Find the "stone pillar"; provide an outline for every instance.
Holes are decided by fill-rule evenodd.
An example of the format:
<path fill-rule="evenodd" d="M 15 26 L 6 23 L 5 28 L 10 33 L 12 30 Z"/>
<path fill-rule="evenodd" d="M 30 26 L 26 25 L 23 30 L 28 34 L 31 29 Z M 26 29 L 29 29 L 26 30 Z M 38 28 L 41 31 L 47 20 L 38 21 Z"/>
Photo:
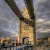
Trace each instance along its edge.
<path fill-rule="evenodd" d="M 29 38 L 31 44 L 34 45 L 34 31 L 33 30 L 36 28 L 33 28 L 34 26 L 33 23 L 36 24 L 34 23 L 35 22 L 35 20 L 34 21 L 30 17 L 26 8 L 25 8 L 22 14 L 26 18 L 34 22 L 33 23 L 29 22 L 26 20 L 26 22 L 30 23 L 32 25 L 31 27 L 31 26 L 20 20 L 19 20 L 20 22 L 19 23 L 21 24 L 19 26 L 20 29 L 19 29 L 19 37 L 20 37 L 20 40 L 19 41 L 20 41 L 20 44 L 22 42 L 23 38 L 26 38 L 26 37 Z M 32 26 L 33 26 L 33 27 Z"/>

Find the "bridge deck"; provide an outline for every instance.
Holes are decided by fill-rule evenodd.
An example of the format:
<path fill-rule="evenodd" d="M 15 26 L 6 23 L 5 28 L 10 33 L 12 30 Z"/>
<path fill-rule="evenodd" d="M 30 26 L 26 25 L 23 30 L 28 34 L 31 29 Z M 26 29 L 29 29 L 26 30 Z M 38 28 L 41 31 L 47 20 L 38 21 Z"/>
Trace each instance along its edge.
<path fill-rule="evenodd" d="M 0 48 L 0 50 L 50 50 L 50 46 L 48 47 L 44 45 L 42 46 L 31 47 L 31 45 L 19 45 L 21 46 L 10 47 Z"/>

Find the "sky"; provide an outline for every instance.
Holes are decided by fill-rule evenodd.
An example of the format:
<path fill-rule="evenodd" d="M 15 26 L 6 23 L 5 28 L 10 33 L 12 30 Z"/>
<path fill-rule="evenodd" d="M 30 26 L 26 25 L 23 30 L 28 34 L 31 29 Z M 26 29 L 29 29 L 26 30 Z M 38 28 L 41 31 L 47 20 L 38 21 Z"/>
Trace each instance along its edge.
<path fill-rule="evenodd" d="M 7 36 L 12 38 L 15 37 L 17 38 L 18 28 L 18 18 L 17 17 L 13 12 L 8 5 L 4 0 L 0 0 L 0 37 L 4 37 Z"/>
<path fill-rule="evenodd" d="M 50 0 L 33 0 L 34 12 L 35 12 L 36 22 L 36 32 L 37 36 L 35 37 L 41 37 L 50 36 Z M 18 30 L 19 32 L 18 27 L 18 18 L 17 17 L 7 4 L 4 0 L 0 0 L 0 37 L 5 36 L 14 37 L 18 36 Z M 15 0 L 15 1 L 17 4 L 19 8 L 24 9 L 25 7 L 24 1 L 22 0 Z"/>
<path fill-rule="evenodd" d="M 45 34 L 43 36 L 50 36 L 50 0 L 34 0 L 35 16 L 36 16 L 36 28 L 37 30 L 36 30 L 37 33 L 40 33 L 39 35 L 41 34 Z M 41 37 L 42 37 L 42 36 Z"/>
<path fill-rule="evenodd" d="M 41 37 L 50 36 L 50 0 L 33 0 L 34 11 L 36 19 L 36 34 L 37 36 L 35 37 Z M 19 8 L 24 9 L 26 7 L 24 1 L 25 0 L 15 0 Z"/>

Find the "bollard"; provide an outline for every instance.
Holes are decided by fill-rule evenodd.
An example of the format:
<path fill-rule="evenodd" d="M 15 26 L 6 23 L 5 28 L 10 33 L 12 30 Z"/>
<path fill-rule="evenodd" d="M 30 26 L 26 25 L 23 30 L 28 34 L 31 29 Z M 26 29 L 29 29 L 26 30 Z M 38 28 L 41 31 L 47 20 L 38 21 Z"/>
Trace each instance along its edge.
<path fill-rule="evenodd" d="M 11 50 L 11 46 L 10 49 Z"/>
<path fill-rule="evenodd" d="M 13 49 L 14 50 L 14 46 Z"/>
<path fill-rule="evenodd" d="M 7 50 L 7 48 L 4 49 Z"/>
<path fill-rule="evenodd" d="M 1 47 L 0 49 L 1 50 Z"/>

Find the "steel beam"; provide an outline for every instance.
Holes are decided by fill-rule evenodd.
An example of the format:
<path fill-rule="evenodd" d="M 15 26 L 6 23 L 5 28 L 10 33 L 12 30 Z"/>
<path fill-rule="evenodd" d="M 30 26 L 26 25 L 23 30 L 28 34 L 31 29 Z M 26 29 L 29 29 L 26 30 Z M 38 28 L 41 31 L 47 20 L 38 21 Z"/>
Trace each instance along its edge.
<path fill-rule="evenodd" d="M 32 23 L 33 25 L 33 22 L 31 20 L 27 19 L 24 17 L 22 15 L 17 5 L 14 0 L 5 0 L 10 7 L 20 20 L 24 22 L 32 27 L 33 27 Z M 31 22 L 32 24 L 30 24 Z"/>
<path fill-rule="evenodd" d="M 26 5 L 26 7 L 30 16 L 31 19 L 34 19 L 35 18 L 34 13 L 33 1 L 34 0 L 24 0 Z"/>
<path fill-rule="evenodd" d="M 30 16 L 30 17 L 33 21 L 33 30 L 34 38 L 33 36 L 34 40 L 34 45 L 36 45 L 36 21 L 34 13 L 33 1 L 34 0 L 24 0 L 26 5 L 26 7 Z"/>

